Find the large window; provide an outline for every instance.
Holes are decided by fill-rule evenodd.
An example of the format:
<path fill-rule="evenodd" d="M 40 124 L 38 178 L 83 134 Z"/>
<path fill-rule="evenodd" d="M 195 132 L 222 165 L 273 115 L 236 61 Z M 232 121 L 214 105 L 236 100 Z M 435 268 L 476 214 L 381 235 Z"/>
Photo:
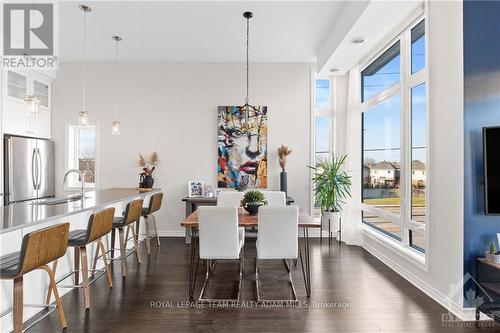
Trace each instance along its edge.
<path fill-rule="evenodd" d="M 427 182 L 427 135 L 425 49 L 425 21 L 421 18 L 407 28 L 361 71 L 361 83 L 363 155 L 362 176 L 362 195 L 363 223 L 400 242 L 405 246 L 424 252 L 426 248 L 427 196 L 426 186 Z"/>
<path fill-rule="evenodd" d="M 312 164 L 316 164 L 318 161 L 330 159 L 333 148 L 333 135 L 332 131 L 333 127 L 333 112 L 332 89 L 332 80 L 329 78 L 317 78 L 314 82 L 314 86 L 313 88 L 315 92 L 314 105 L 314 119 L 313 123 L 314 143 L 314 154 Z M 321 214 L 320 209 L 316 203 L 314 205 L 314 215 L 318 218 Z"/>
<path fill-rule="evenodd" d="M 86 126 L 72 125 L 68 127 L 68 138 L 67 169 L 76 169 L 84 172 L 85 187 L 89 188 L 95 188 L 96 182 L 96 163 L 97 141 L 97 131 L 96 126 Z M 81 183 L 77 174 L 73 173 L 68 176 L 67 185 L 68 190 L 81 187 Z"/>

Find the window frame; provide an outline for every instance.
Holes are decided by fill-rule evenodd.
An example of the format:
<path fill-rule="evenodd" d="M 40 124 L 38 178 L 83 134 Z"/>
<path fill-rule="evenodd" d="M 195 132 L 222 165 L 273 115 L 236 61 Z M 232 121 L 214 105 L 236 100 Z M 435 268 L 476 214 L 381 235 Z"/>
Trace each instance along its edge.
<path fill-rule="evenodd" d="M 400 244 L 405 254 L 412 253 L 423 257 L 423 262 L 427 263 L 426 257 L 430 250 L 429 246 L 430 214 L 430 181 L 429 172 L 425 171 L 426 177 L 425 195 L 426 199 L 426 220 L 424 224 L 412 220 L 412 189 L 411 185 L 412 157 L 411 119 L 412 115 L 411 104 L 411 90 L 421 84 L 425 84 L 426 140 L 426 171 L 428 171 L 430 166 L 429 130 L 428 59 L 428 23 L 425 15 L 422 10 L 418 10 L 409 17 L 400 25 L 391 38 L 385 40 L 374 54 L 363 61 L 359 72 L 360 78 L 363 70 L 369 66 L 381 55 L 398 41 L 400 42 L 400 70 L 401 74 L 399 82 L 368 99 L 363 101 L 363 88 L 361 79 L 360 92 L 360 107 L 362 127 L 362 140 L 361 153 L 363 157 L 364 127 L 364 112 L 398 94 L 400 95 L 400 143 L 401 147 L 400 192 L 400 216 L 396 215 L 375 207 L 361 203 L 361 211 L 378 216 L 402 227 L 402 238 Z M 411 51 L 411 30 L 425 19 L 425 32 L 424 36 L 425 54 L 425 67 L 412 74 Z M 372 236 L 374 231 L 380 235 L 382 242 L 386 241 L 392 244 L 395 242 L 393 237 L 366 222 L 362 221 Z M 425 237 L 425 250 L 412 243 L 413 233 L 419 233 Z M 361 170 L 363 170 L 364 161 L 362 156 L 361 161 Z M 363 187 L 361 187 L 361 198 L 363 198 Z"/>
<path fill-rule="evenodd" d="M 334 75 L 317 75 L 317 68 L 311 68 L 311 95 L 310 128 L 310 140 L 311 144 L 310 153 L 310 165 L 312 166 L 316 165 L 316 116 L 331 117 L 330 130 L 330 147 L 329 154 L 336 153 L 336 140 L 334 140 L 336 127 L 336 121 L 335 117 L 337 108 L 337 102 L 335 98 L 335 94 Z M 316 80 L 328 80 L 329 84 L 330 108 L 316 108 Z M 314 185 L 312 181 L 313 175 L 313 170 L 310 170 L 310 205 L 309 209 L 312 216 L 316 218 L 314 215 L 315 204 Z"/>
<path fill-rule="evenodd" d="M 94 190 L 98 188 L 99 176 L 99 157 L 99 128 L 98 124 L 92 124 L 84 126 L 77 124 L 66 124 L 66 131 L 65 136 L 66 140 L 65 145 L 65 168 L 64 172 L 70 169 L 70 158 L 72 159 L 72 164 L 77 166 L 77 160 L 76 153 L 70 156 L 70 142 L 77 142 L 76 137 L 76 133 L 74 133 L 75 137 L 70 140 L 70 133 L 71 135 L 70 127 L 77 127 L 81 128 L 88 127 L 93 127 L 95 131 L 96 135 L 95 144 L 95 175 L 94 173 L 95 183 L 85 183 L 85 189 Z M 71 184 L 69 181 L 64 184 L 64 191 L 67 192 L 81 190 L 81 185 L 77 185 Z M 78 151 L 78 147 L 73 147 L 74 152 Z"/>

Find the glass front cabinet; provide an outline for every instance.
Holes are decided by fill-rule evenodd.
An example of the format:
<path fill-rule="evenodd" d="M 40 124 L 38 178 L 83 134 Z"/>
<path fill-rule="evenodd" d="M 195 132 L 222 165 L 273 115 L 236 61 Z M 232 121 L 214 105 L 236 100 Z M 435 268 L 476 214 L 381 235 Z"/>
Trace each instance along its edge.
<path fill-rule="evenodd" d="M 2 100 L 3 126 L 2 130 L 4 134 L 20 135 L 25 136 L 43 138 L 51 138 L 51 82 L 53 78 L 38 72 L 27 72 L 7 70 L 2 73 L 3 86 L 6 88 L 2 91 Z M 34 96 L 39 100 L 38 115 L 34 115 L 30 114 L 26 100 L 26 96 Z"/>

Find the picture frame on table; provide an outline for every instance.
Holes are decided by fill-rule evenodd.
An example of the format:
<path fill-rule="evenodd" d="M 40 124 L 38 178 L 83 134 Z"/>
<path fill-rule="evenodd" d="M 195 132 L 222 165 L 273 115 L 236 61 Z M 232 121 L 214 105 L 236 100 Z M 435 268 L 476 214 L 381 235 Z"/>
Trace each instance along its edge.
<path fill-rule="evenodd" d="M 188 197 L 192 197 L 190 198 L 197 197 L 203 197 L 203 181 L 189 181 L 188 184 Z"/>

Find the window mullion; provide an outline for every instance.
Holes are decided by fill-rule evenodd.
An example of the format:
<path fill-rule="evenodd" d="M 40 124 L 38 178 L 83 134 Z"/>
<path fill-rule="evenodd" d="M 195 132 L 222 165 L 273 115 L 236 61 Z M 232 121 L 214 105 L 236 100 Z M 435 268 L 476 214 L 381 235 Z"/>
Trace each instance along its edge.
<path fill-rule="evenodd" d="M 410 243 L 410 238 L 408 225 L 411 200 L 409 194 L 411 190 L 410 181 L 410 163 L 411 165 L 409 150 L 411 140 L 410 139 L 410 125 L 409 108 L 410 104 L 409 87 L 410 60 L 409 53 L 410 46 L 409 37 L 409 31 L 405 31 L 401 36 L 401 122 L 401 146 L 400 185 L 400 193 L 401 201 L 400 214 L 403 227 L 403 235 L 402 243 L 408 247 Z"/>

